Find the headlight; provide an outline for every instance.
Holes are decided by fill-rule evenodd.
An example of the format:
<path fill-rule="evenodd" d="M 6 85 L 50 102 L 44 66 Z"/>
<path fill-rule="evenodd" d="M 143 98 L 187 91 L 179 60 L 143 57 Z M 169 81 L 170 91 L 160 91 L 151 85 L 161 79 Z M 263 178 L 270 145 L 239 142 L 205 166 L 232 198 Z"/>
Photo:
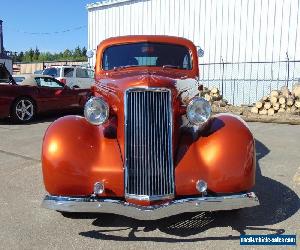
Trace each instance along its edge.
<path fill-rule="evenodd" d="M 96 125 L 100 125 L 107 121 L 109 114 L 109 107 L 108 105 L 102 98 L 98 97 L 93 97 L 85 103 L 84 113 L 85 117 L 91 124 Z"/>
<path fill-rule="evenodd" d="M 210 117 L 211 113 L 211 107 L 208 101 L 200 97 L 196 97 L 192 99 L 188 105 L 187 110 L 187 117 L 190 122 L 195 125 L 200 125 L 206 122 L 207 122 Z"/>

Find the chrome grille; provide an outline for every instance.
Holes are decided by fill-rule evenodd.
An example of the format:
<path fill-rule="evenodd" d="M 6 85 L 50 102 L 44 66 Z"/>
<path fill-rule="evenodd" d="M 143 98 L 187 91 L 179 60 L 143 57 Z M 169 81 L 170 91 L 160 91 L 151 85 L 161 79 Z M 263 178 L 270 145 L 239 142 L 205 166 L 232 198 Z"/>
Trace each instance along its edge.
<path fill-rule="evenodd" d="M 131 89 L 125 92 L 125 194 L 127 198 L 143 200 L 157 200 L 169 197 L 173 197 L 174 193 L 174 173 L 172 155 L 172 117 L 171 92 L 167 89 L 153 89 Z"/>

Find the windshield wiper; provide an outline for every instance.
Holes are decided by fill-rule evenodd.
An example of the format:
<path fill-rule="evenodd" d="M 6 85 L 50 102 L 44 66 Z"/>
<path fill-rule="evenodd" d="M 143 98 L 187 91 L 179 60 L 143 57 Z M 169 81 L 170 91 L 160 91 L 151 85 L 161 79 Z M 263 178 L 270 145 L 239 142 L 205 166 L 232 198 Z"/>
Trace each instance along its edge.
<path fill-rule="evenodd" d="M 171 65 L 163 65 L 163 67 L 162 65 L 163 69 L 168 68 L 172 68 L 179 69 L 180 67 L 179 66 Z"/>
<path fill-rule="evenodd" d="M 126 65 L 122 66 L 114 67 L 113 70 L 117 70 L 124 69 L 131 67 L 138 67 L 141 65 Z"/>

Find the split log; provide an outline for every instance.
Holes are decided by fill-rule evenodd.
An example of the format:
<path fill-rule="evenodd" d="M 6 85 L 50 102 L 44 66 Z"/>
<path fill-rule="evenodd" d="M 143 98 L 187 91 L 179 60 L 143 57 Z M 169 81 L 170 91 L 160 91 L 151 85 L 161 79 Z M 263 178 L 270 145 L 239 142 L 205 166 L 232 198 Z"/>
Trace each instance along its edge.
<path fill-rule="evenodd" d="M 294 107 L 300 108 L 300 100 L 296 100 L 294 105 L 296 106 Z"/>
<path fill-rule="evenodd" d="M 205 94 L 204 99 L 208 101 L 211 101 L 212 97 L 208 94 Z"/>
<path fill-rule="evenodd" d="M 227 102 L 223 100 L 220 100 L 220 107 L 226 107 L 227 106 Z"/>
<path fill-rule="evenodd" d="M 294 98 L 291 96 L 288 97 L 286 102 L 287 106 L 293 106 L 294 102 Z"/>
<path fill-rule="evenodd" d="M 299 97 L 300 99 L 300 84 L 298 83 L 293 85 L 292 93 L 295 97 Z"/>
<path fill-rule="evenodd" d="M 279 103 L 281 104 L 285 104 L 286 102 L 286 97 L 284 96 L 280 96 L 278 100 Z"/>
<path fill-rule="evenodd" d="M 263 98 L 262 96 L 262 101 L 268 101 L 269 99 L 269 97 L 268 96 L 264 96 Z"/>
<path fill-rule="evenodd" d="M 268 113 L 269 112 L 265 109 L 263 109 L 259 111 L 259 114 L 262 115 L 267 115 Z"/>
<path fill-rule="evenodd" d="M 272 106 L 270 102 L 265 102 L 264 105 L 264 109 L 269 110 L 271 107 Z"/>
<path fill-rule="evenodd" d="M 258 114 L 259 113 L 259 109 L 258 108 L 254 106 L 254 107 L 251 108 L 251 113 Z"/>
<path fill-rule="evenodd" d="M 267 114 L 270 116 L 274 115 L 275 112 L 273 108 L 269 108 L 271 109 L 268 109 Z"/>
<path fill-rule="evenodd" d="M 291 108 L 289 107 L 287 107 L 286 110 L 287 113 L 291 113 Z"/>
<path fill-rule="evenodd" d="M 257 101 L 255 105 L 258 109 L 262 108 L 263 104 L 263 102 L 261 101 Z"/>
<path fill-rule="evenodd" d="M 280 108 L 286 109 L 286 104 L 284 103 L 285 104 L 280 104 Z"/>
<path fill-rule="evenodd" d="M 296 106 L 292 106 L 291 109 L 291 113 L 292 113 L 296 112 L 297 108 Z"/>
<path fill-rule="evenodd" d="M 215 93 L 210 96 L 213 98 L 210 98 L 214 101 L 217 101 L 222 100 L 222 95 L 219 94 L 219 93 Z"/>
<path fill-rule="evenodd" d="M 274 103 L 273 105 L 273 109 L 276 111 L 278 111 L 280 108 L 280 104 L 278 103 Z"/>
<path fill-rule="evenodd" d="M 291 93 L 290 92 L 287 86 L 283 86 L 281 89 L 281 94 L 287 98 L 288 98 Z"/>
<path fill-rule="evenodd" d="M 285 110 L 284 108 L 280 108 L 278 111 L 278 113 L 282 113 L 286 111 Z"/>
<path fill-rule="evenodd" d="M 270 94 L 270 98 L 271 97 L 273 96 L 278 97 L 280 92 L 277 90 L 272 90 Z"/>
<path fill-rule="evenodd" d="M 211 94 L 215 94 L 219 93 L 219 89 L 215 87 L 214 86 L 211 90 Z"/>
<path fill-rule="evenodd" d="M 227 105 L 227 103 L 222 100 L 217 100 L 219 101 L 214 101 L 213 104 L 218 107 L 226 107 Z"/>
<path fill-rule="evenodd" d="M 278 98 L 276 96 L 272 96 L 271 98 L 270 96 L 270 102 L 273 104 L 278 102 Z"/>

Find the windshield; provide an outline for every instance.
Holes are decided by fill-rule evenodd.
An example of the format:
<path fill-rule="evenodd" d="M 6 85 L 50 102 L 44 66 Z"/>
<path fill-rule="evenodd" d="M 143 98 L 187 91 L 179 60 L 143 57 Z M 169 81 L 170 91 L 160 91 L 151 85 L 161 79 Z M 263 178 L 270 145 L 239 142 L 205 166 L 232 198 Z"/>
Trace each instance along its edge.
<path fill-rule="evenodd" d="M 7 70 L 6 70 L 5 66 L 1 65 L 0 66 L 0 83 L 10 83 L 11 81 L 11 77 Z"/>
<path fill-rule="evenodd" d="M 141 43 L 124 44 L 112 46 L 106 49 L 103 54 L 102 64 L 103 70 L 110 70 L 118 68 L 127 67 L 149 66 L 171 68 L 176 68 L 185 70 L 189 70 L 192 68 L 191 63 L 191 56 L 188 48 L 180 45 L 172 44 L 154 43 L 145 42 Z"/>
<path fill-rule="evenodd" d="M 48 68 L 43 71 L 43 75 L 49 75 L 55 77 L 59 77 L 60 75 L 60 68 Z"/>

